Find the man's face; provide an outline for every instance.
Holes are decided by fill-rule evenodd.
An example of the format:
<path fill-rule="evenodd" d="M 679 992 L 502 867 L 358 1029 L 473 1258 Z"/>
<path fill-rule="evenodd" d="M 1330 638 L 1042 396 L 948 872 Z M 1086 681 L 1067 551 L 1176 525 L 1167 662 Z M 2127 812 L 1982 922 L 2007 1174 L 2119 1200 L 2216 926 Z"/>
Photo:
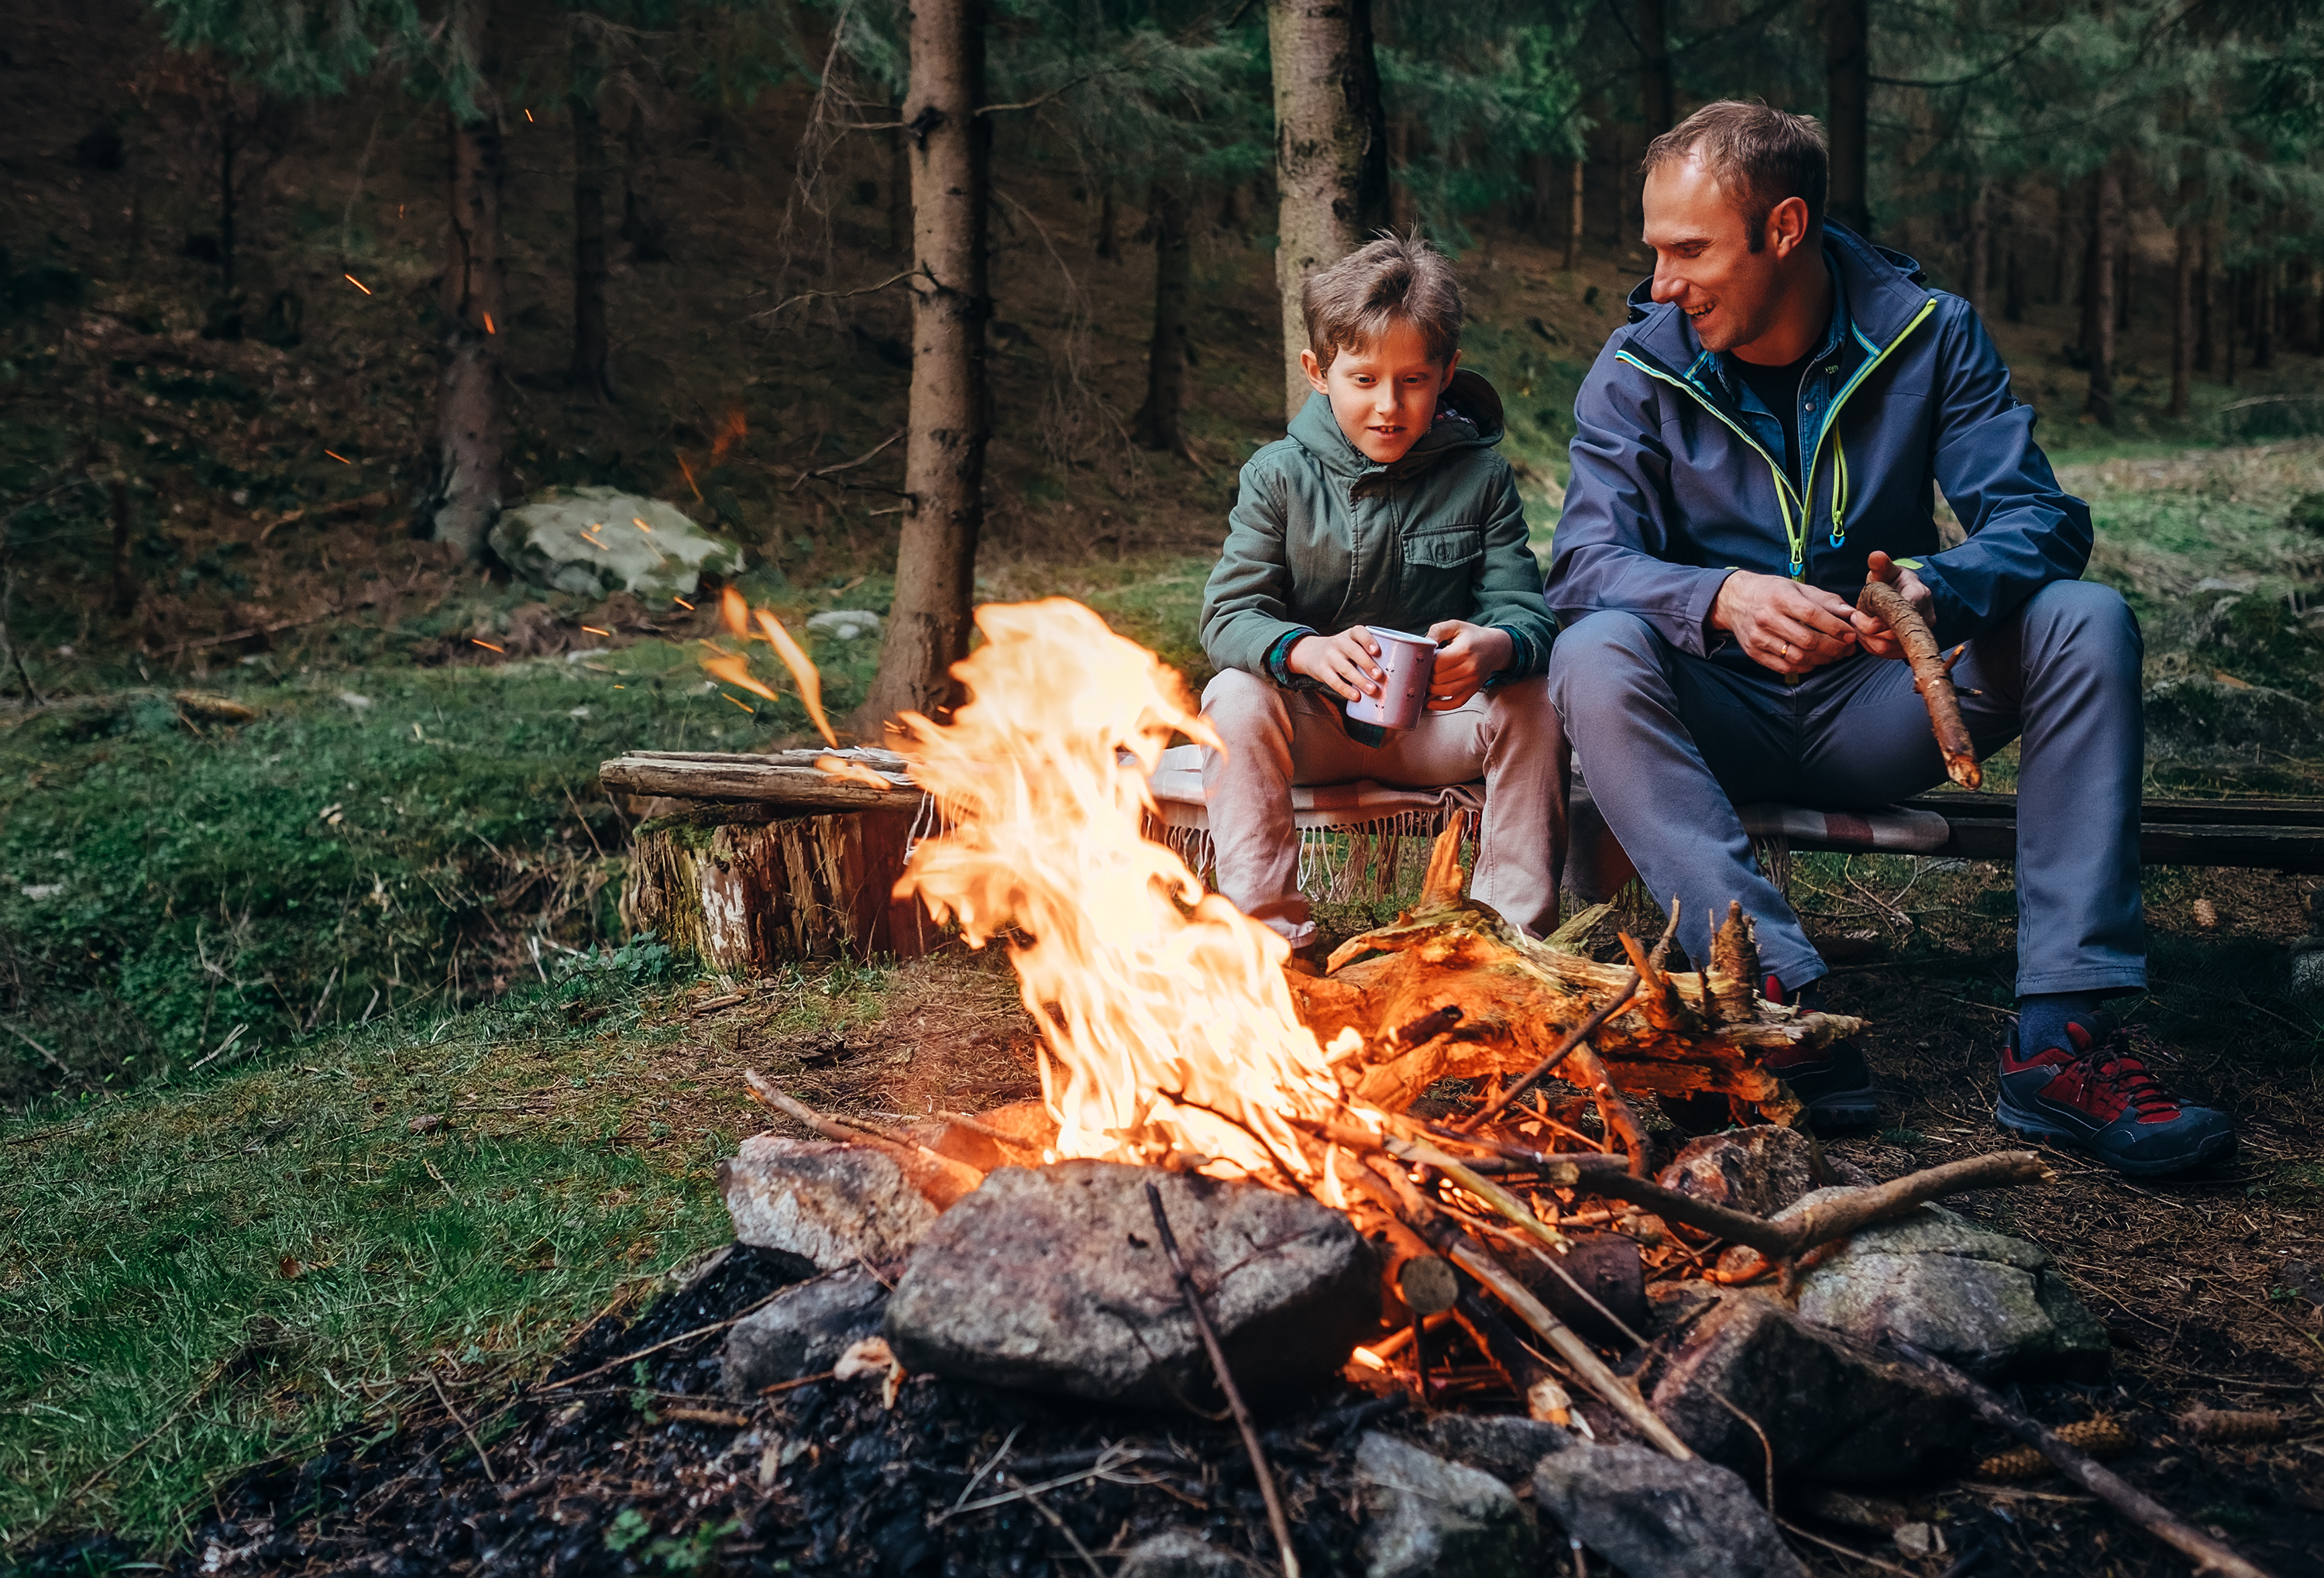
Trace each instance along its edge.
<path fill-rule="evenodd" d="M 1328 396 L 1337 423 L 1357 448 L 1374 463 L 1391 464 L 1405 456 L 1433 422 L 1437 401 L 1459 364 L 1459 351 L 1442 363 L 1431 359 L 1422 333 L 1410 323 L 1398 318 L 1370 346 L 1340 351 L 1327 370 L 1320 369 L 1312 349 L 1302 351 L 1301 362 L 1313 387 Z"/>
<path fill-rule="evenodd" d="M 1771 217 L 1763 246 L 1754 253 L 1745 217 L 1699 159 L 1692 156 L 1662 163 L 1646 180 L 1643 196 L 1644 239 L 1656 259 L 1651 296 L 1655 302 L 1676 302 L 1686 314 L 1705 349 L 1725 351 L 1754 344 L 1776 325 L 1782 309 L 1782 265 L 1801 244 Z M 1806 208 L 1794 198 L 1785 206 L 1797 206 L 1803 220 Z"/>

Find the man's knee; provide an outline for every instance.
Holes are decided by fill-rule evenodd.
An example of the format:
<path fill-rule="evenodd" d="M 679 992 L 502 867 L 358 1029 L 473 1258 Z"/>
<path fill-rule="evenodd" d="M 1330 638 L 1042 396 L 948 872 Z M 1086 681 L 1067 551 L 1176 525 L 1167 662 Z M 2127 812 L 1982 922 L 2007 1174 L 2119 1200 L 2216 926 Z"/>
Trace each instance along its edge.
<path fill-rule="evenodd" d="M 1552 743 L 1560 736 L 1559 716 L 1552 703 L 1548 676 L 1545 674 L 1505 684 L 1486 693 L 1486 727 L 1496 736 L 1506 739 Z"/>
<path fill-rule="evenodd" d="M 1266 678 L 1238 669 L 1226 669 L 1215 676 L 1204 688 L 1200 707 L 1222 739 L 1231 746 L 1268 735 L 1287 734 L 1288 716 L 1280 688 Z"/>
<path fill-rule="evenodd" d="M 2039 588 L 2026 602 L 2020 615 L 2027 654 L 2071 651 L 2085 662 L 2105 667 L 2125 667 L 2135 672 L 2143 655 L 2143 640 L 2135 614 L 2118 591 L 2098 582 L 2056 581 Z"/>
<path fill-rule="evenodd" d="M 1638 684 L 1661 675 L 1668 645 L 1646 619 L 1626 612 L 1600 610 L 1559 632 L 1554 641 L 1546 678 L 1549 698 L 1569 726 L 1586 719 L 1594 709 L 1622 708 Z"/>

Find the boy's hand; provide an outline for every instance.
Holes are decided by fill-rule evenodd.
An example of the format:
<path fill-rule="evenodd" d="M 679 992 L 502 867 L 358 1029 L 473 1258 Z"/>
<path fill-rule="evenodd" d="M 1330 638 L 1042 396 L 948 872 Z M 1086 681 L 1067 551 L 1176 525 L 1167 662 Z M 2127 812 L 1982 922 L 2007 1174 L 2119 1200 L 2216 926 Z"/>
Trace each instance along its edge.
<path fill-rule="evenodd" d="M 1925 620 L 1930 618 L 1933 599 L 1932 590 L 1910 569 L 1897 567 L 1886 553 L 1875 549 L 1868 558 L 1868 571 L 1872 577 L 1888 581 Z M 1860 645 L 1868 654 L 1886 659 L 1904 659 L 1903 646 L 1882 623 L 1858 610 L 1851 614 Z"/>
<path fill-rule="evenodd" d="M 1439 643 L 1430 685 L 1429 711 L 1451 711 L 1464 705 L 1491 675 L 1508 666 L 1513 651 L 1513 638 L 1505 631 L 1459 621 L 1441 621 L 1428 628 L 1427 636 Z"/>
<path fill-rule="evenodd" d="M 1853 606 L 1837 595 L 1785 577 L 1739 571 L 1729 575 L 1716 595 L 1709 622 L 1714 628 L 1732 633 L 1746 653 L 1759 665 L 1783 675 L 1803 675 L 1856 651 L 1859 638 Z"/>
<path fill-rule="evenodd" d="M 1316 680 L 1349 701 L 1379 695 L 1385 676 L 1377 662 L 1379 646 L 1365 627 L 1358 625 L 1332 636 L 1305 635 L 1293 644 L 1284 661 L 1290 671 Z"/>

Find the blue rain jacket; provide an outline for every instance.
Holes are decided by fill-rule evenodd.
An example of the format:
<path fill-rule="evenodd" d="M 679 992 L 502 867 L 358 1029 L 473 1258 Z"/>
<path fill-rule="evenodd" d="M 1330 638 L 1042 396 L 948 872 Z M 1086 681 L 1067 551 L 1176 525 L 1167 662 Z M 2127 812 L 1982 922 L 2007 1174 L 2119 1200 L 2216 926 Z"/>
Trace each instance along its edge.
<path fill-rule="evenodd" d="M 1611 336 L 1578 394 L 1571 472 L 1545 598 L 1562 623 L 1605 608 L 1639 614 L 1682 651 L 1748 660 L 1707 622 L 1720 586 L 1733 569 L 1790 575 L 1853 601 L 1874 549 L 1911 563 L 1933 593 L 1932 628 L 1946 645 L 1982 633 L 2050 581 L 2080 578 L 2093 545 L 2089 506 L 2063 492 L 2032 433 L 2035 412 L 2012 397 L 2008 371 L 1977 316 L 1961 298 L 1929 288 L 1916 262 L 1828 222 L 1824 252 L 1836 285 L 1832 328 L 1802 384 L 1802 478 L 1787 475 L 1781 425 L 1717 354 L 1704 351 L 1679 307 L 1650 301 L 1651 281 L 1631 292 L 1629 323 Z M 1969 535 L 1962 545 L 1941 551 L 1932 510 L 1940 487 Z"/>

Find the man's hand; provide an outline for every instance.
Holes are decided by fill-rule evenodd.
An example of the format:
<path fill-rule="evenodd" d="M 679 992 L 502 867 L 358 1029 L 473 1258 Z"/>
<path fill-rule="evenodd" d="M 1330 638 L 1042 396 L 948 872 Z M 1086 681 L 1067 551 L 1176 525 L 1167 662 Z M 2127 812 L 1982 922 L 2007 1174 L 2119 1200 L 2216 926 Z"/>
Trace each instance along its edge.
<path fill-rule="evenodd" d="M 1379 645 L 1365 627 L 1358 625 L 1332 636 L 1308 635 L 1295 641 L 1286 657 L 1286 667 L 1292 672 L 1315 679 L 1348 701 L 1379 695 L 1385 676 L 1377 661 Z"/>
<path fill-rule="evenodd" d="M 1910 605 L 1926 620 L 1931 618 L 1933 599 L 1932 590 L 1910 569 L 1898 568 L 1886 553 L 1876 550 L 1869 556 L 1868 568 L 1870 577 L 1891 582 Z M 1862 649 L 1878 658 L 1902 660 L 1905 655 L 1901 644 L 1880 622 L 1861 612 L 1853 612 L 1850 616 Z"/>
<path fill-rule="evenodd" d="M 1473 697 L 1488 678 L 1508 666 L 1515 646 L 1509 632 L 1459 621 L 1442 621 L 1431 625 L 1425 634 L 1439 643 L 1429 688 L 1428 710 L 1443 712 L 1457 709 Z"/>
<path fill-rule="evenodd" d="M 1855 651 L 1860 637 L 1852 604 L 1828 592 L 1785 577 L 1736 571 L 1722 583 L 1710 615 L 1712 627 L 1732 633 L 1746 653 L 1756 662 L 1779 674 L 1801 676 Z"/>

